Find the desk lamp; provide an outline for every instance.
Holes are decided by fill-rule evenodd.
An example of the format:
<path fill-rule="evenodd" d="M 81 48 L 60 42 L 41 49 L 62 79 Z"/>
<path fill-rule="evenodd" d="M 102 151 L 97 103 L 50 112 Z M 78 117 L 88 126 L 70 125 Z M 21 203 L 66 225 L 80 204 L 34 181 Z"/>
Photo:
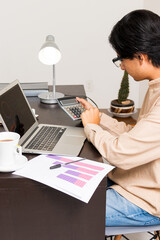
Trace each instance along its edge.
<path fill-rule="evenodd" d="M 41 102 L 48 104 L 52 104 L 57 103 L 57 98 L 60 98 L 64 96 L 64 94 L 56 92 L 55 89 L 55 64 L 58 63 L 61 58 L 61 54 L 59 49 L 55 42 L 55 40 L 53 36 L 52 35 L 48 35 L 46 38 L 46 41 L 42 46 L 39 52 L 39 60 L 44 64 L 53 66 L 53 91 L 51 92 L 47 92 L 41 93 L 37 96 L 39 97 Z"/>

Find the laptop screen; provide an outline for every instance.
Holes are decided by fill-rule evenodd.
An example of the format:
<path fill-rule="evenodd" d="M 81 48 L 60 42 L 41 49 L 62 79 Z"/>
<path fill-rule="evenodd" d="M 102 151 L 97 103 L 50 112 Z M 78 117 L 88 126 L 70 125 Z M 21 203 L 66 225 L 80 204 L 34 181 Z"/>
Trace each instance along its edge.
<path fill-rule="evenodd" d="M 1 95 L 0 96 L 0 113 L 9 131 L 15 132 L 19 133 L 21 137 L 25 134 L 28 129 L 35 123 L 35 119 L 32 113 L 30 108 L 27 103 L 24 96 L 19 84 L 17 84 L 5 92 Z"/>

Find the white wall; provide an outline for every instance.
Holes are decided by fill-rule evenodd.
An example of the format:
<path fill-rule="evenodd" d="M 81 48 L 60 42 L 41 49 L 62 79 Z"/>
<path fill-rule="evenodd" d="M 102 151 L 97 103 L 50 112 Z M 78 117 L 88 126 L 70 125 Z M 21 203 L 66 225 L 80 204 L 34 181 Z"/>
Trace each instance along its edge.
<path fill-rule="evenodd" d="M 144 0 L 136 0 L 132 1 L 124 0 L 114 0 L 110 1 L 106 0 L 25 0 L 7 0 L 1 1 L 0 14 L 0 27 L 1 31 L 0 46 L 0 82 L 10 82 L 18 78 L 21 82 L 38 81 L 48 81 L 50 85 L 52 82 L 52 67 L 46 66 L 39 62 L 38 57 L 38 52 L 45 39 L 46 35 L 50 34 L 54 35 L 62 53 L 62 59 L 56 66 L 56 72 L 57 84 L 84 84 L 88 95 L 96 101 L 100 107 L 109 107 L 110 100 L 117 97 L 119 87 L 123 72 L 114 66 L 111 60 L 116 56 L 108 42 L 108 36 L 114 24 L 123 16 L 131 10 L 143 8 Z M 139 100 L 139 84 L 130 79 L 130 98 L 134 99 L 137 107 Z"/>
<path fill-rule="evenodd" d="M 160 15 L 160 1 L 158 0 L 151 0 L 153 1 L 149 0 L 144 0 L 144 8 L 149 9 L 149 10 L 153 11 L 159 15 Z"/>

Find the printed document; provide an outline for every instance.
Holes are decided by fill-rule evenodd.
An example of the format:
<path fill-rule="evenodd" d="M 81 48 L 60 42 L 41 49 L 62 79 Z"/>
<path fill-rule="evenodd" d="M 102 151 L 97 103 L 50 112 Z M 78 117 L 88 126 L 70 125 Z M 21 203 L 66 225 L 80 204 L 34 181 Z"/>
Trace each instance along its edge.
<path fill-rule="evenodd" d="M 81 159 L 77 157 L 68 157 L 53 155 L 39 155 L 26 163 L 23 168 L 18 170 L 13 173 L 14 174 L 28 178 L 37 181 L 60 191 L 65 193 L 86 203 L 88 203 L 93 194 L 101 181 L 114 167 L 110 165 L 104 163 L 100 163 L 95 161 L 86 159 L 68 164 L 65 163 Z M 50 167 L 57 164 L 63 164 L 58 168 L 50 169 Z"/>

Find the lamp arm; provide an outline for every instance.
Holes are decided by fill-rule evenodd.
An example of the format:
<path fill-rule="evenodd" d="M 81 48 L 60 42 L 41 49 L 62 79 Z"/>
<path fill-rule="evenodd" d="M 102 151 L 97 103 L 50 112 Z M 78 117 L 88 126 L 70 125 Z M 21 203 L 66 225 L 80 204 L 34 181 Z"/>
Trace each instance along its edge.
<path fill-rule="evenodd" d="M 56 83 L 55 76 L 55 65 L 53 65 L 53 98 L 56 99 L 56 92 L 55 87 Z"/>

